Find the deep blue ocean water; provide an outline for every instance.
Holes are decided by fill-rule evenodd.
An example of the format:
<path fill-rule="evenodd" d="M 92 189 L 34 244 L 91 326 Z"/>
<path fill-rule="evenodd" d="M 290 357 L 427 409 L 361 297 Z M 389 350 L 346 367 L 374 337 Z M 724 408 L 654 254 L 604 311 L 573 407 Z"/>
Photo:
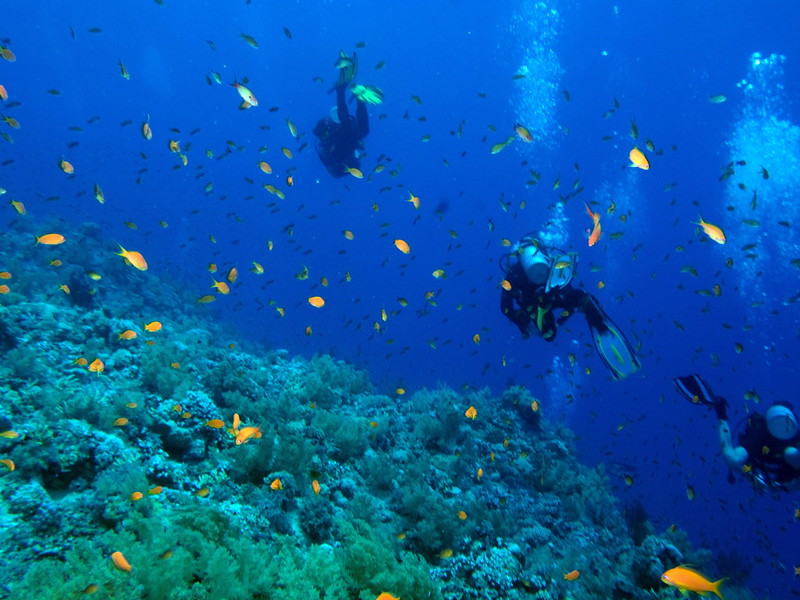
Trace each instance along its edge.
<path fill-rule="evenodd" d="M 0 140 L 0 185 L 44 228 L 51 217 L 99 223 L 105 238 L 144 253 L 153 273 L 203 294 L 234 265 L 241 273 L 230 294 L 205 307 L 254 341 L 309 356 L 322 351 L 366 368 L 384 392 L 444 384 L 501 390 L 509 384 L 525 384 L 542 402 L 543 410 L 576 430 L 583 461 L 607 463 L 622 504 L 641 502 L 659 530 L 675 522 L 698 542 L 752 570 L 748 583 L 755 594 L 781 598 L 799 594 L 792 567 L 800 563 L 798 493 L 759 495 L 743 479 L 730 486 L 718 449 L 712 415 L 679 399 L 670 382 L 674 376 L 699 371 L 730 404 L 733 423 L 779 399 L 799 404 L 797 275 L 800 174 L 800 39 L 795 35 L 800 9 L 784 2 L 744 3 L 473 2 L 199 2 L 118 0 L 112 3 L 5 2 L 0 44 L 15 51 L 17 62 L 0 61 L 0 82 L 10 94 L 0 111 L 20 121 L 20 129 L 0 126 L 14 141 Z M 500 257 L 509 250 L 502 243 L 543 228 L 580 257 L 577 282 L 596 294 L 610 315 L 640 349 L 642 372 L 614 383 L 593 351 L 580 314 L 569 321 L 553 344 L 523 339 L 499 311 Z M 385 102 L 371 108 L 363 179 L 330 177 L 316 157 L 311 129 L 333 104 L 334 60 L 340 49 L 359 52 L 358 81 L 383 88 Z M 585 200 L 602 213 L 604 235 L 595 247 L 587 247 Z M 727 245 L 712 244 L 692 223 L 700 215 L 726 229 Z M 529 126 L 536 140 L 530 145 L 516 139 L 497 155 L 488 149 L 512 134 L 515 121 Z M 653 141 L 648 172 L 628 168 L 627 151 Z M 240 111 L 234 79 L 247 78 L 260 106 Z M 184 167 L 167 145 L 179 139 L 189 163 Z M 5 229 L 18 217 L 10 206 L 0 214 Z M 139 132 L 147 114 L 154 134 L 149 142 Z M 73 178 L 58 169 L 62 157 L 76 166 Z M 719 181 L 728 162 L 739 160 L 732 177 Z M 411 244 L 408 256 L 393 247 L 396 237 Z M 305 299 L 323 295 L 326 306 L 315 310 Z M 583 191 L 557 208 L 560 197 L 581 186 Z M 283 201 L 263 189 L 269 183 L 286 193 Z M 106 203 L 93 199 L 93 184 L 103 187 Z M 719 283 L 721 297 L 697 294 Z M 758 391 L 761 405 L 743 399 L 748 390 Z M 272 176 L 258 170 L 260 159 L 274 166 Z M 406 200 L 411 192 L 422 200 L 418 212 Z M 251 274 L 252 260 L 264 265 L 264 275 Z M 285 119 L 296 124 L 300 137 L 292 138 Z M 243 33 L 258 40 L 258 50 L 244 42 Z M 124 62 L 131 79 L 121 78 L 118 61 Z M 633 474 L 634 485 L 627 487 L 619 474 Z M 724 103 L 708 102 L 717 93 L 728 97 Z M 215 71 L 224 83 L 206 82 Z"/>

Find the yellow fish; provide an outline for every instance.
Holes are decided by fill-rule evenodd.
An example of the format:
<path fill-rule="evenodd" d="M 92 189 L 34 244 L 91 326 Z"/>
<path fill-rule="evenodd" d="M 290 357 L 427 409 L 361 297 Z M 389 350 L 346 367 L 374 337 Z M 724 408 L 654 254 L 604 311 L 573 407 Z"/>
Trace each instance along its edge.
<path fill-rule="evenodd" d="M 708 237 L 719 244 L 725 244 L 726 240 L 724 232 L 717 226 L 706 222 L 699 216 L 699 222 L 692 222 L 695 224 L 700 226 Z"/>
<path fill-rule="evenodd" d="M 704 596 L 709 592 L 713 593 L 723 600 L 724 599 L 719 589 L 721 585 L 727 578 L 721 579 L 715 582 L 711 582 L 698 572 L 690 568 L 684 566 L 680 566 L 669 570 L 662 574 L 661 579 L 666 584 L 677 588 L 685 596 L 687 591 L 695 592 Z"/>
<path fill-rule="evenodd" d="M 234 81 L 234 83 L 230 85 L 236 89 L 242 99 L 244 104 L 246 104 L 245 108 L 249 108 L 251 106 L 258 106 L 258 101 L 250 89 L 237 81 Z"/>
<path fill-rule="evenodd" d="M 631 166 L 639 168 L 643 170 L 649 170 L 650 164 L 647 158 L 642 151 L 635 147 L 629 152 L 629 159 L 631 162 Z"/>

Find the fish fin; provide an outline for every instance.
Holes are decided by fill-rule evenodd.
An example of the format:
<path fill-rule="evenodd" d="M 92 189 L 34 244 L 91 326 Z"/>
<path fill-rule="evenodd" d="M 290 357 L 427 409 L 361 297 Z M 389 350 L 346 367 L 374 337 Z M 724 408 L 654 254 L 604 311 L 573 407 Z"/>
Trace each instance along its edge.
<path fill-rule="evenodd" d="M 727 581 L 729 578 L 726 577 L 712 583 L 712 592 L 718 596 L 721 600 L 725 600 L 722 594 L 719 589 L 723 582 Z"/>

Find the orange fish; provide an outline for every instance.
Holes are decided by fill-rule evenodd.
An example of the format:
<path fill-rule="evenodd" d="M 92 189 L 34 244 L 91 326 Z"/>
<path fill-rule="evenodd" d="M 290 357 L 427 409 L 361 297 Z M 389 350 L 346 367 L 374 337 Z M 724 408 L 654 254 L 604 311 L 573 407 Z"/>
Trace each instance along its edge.
<path fill-rule="evenodd" d="M 123 340 L 129 340 L 134 339 L 139 336 L 138 335 L 135 331 L 128 329 L 130 330 L 126 330 L 119 334 L 118 339 L 118 341 Z"/>
<path fill-rule="evenodd" d="M 132 570 L 132 566 L 128 562 L 124 556 L 119 550 L 111 554 L 111 559 L 115 567 L 120 570 L 125 572 L 129 572 Z"/>
<path fill-rule="evenodd" d="M 270 484 L 270 488 L 274 490 L 281 490 L 283 489 L 283 485 L 280 479 L 276 478 Z"/>
<path fill-rule="evenodd" d="M 37 244 L 50 245 L 57 245 L 61 244 L 65 242 L 65 238 L 63 235 L 55 233 L 40 235 L 36 239 Z"/>
<path fill-rule="evenodd" d="M 325 302 L 323 298 L 319 296 L 313 296 L 308 298 L 308 303 L 312 306 L 316 308 L 320 308 L 324 306 Z"/>
<path fill-rule="evenodd" d="M 68 161 L 62 158 L 59 163 L 59 166 L 64 173 L 70 175 L 74 174 L 74 166 Z"/>
<path fill-rule="evenodd" d="M 257 439 L 261 437 L 260 427 L 244 427 L 237 433 L 235 442 L 237 446 L 247 442 L 252 437 Z"/>
<path fill-rule="evenodd" d="M 162 323 L 158 321 L 154 321 L 144 325 L 144 329 L 149 332 L 156 332 L 162 329 Z"/>
<path fill-rule="evenodd" d="M 315 479 L 313 479 L 311 484 L 313 493 L 316 495 L 319 495 L 321 489 L 320 486 L 319 482 Z"/>
<path fill-rule="evenodd" d="M 726 236 L 720 227 L 717 226 L 704 221 L 700 215 L 699 218 L 699 222 L 693 222 L 693 224 L 699 225 L 707 236 L 715 242 L 719 244 L 725 244 L 726 240 Z"/>
<path fill-rule="evenodd" d="M 14 439 L 19 437 L 19 435 L 16 431 L 10 430 L 8 430 L 1 433 L 0 432 L 0 437 L 8 439 Z"/>
<path fill-rule="evenodd" d="M 676 587 L 684 596 L 688 590 L 705 596 L 709 591 L 715 594 L 720 598 L 724 600 L 719 588 L 726 579 L 721 579 L 715 582 L 711 582 L 700 573 L 682 565 L 669 570 L 662 574 L 661 580 L 668 585 Z"/>
<path fill-rule="evenodd" d="M 459 511 L 457 517 L 461 520 L 466 520 L 467 518 L 467 514 L 466 512 L 462 510 L 463 511 Z"/>
<path fill-rule="evenodd" d="M 500 284 L 503 289 L 507 291 L 509 291 L 513 288 L 511 284 L 508 280 L 504 279 Z"/>
<path fill-rule="evenodd" d="M 420 206 L 420 199 L 411 192 L 409 190 L 409 193 L 410 197 L 406 200 L 409 202 L 413 204 L 414 208 L 418 210 Z"/>
<path fill-rule="evenodd" d="M 163 486 L 156 486 L 148 490 L 148 494 L 151 495 L 156 495 L 160 494 L 163 490 Z"/>
<path fill-rule="evenodd" d="M 10 288 L 8 285 L 2 284 L 4 285 L 0 285 L 0 294 L 6 294 L 10 292 Z"/>
<path fill-rule="evenodd" d="M 593 212 L 587 203 L 583 203 L 585 204 L 587 213 L 593 221 L 593 228 L 591 232 L 588 240 L 588 244 L 590 247 L 596 244 L 600 237 L 602 232 L 600 222 L 600 216 L 599 212 Z"/>
<path fill-rule="evenodd" d="M 213 283 L 211 287 L 216 288 L 219 293 L 225 295 L 230 293 L 230 289 L 227 283 L 223 281 L 217 281 L 212 279 Z"/>
<path fill-rule="evenodd" d="M 0 100 L 5 101 L 8 99 L 8 94 L 6 88 L 2 85 L 0 85 Z"/>
<path fill-rule="evenodd" d="M 639 168 L 643 170 L 649 170 L 650 164 L 647 158 L 642 151 L 635 147 L 629 152 L 629 159 L 631 162 L 631 166 Z"/>
<path fill-rule="evenodd" d="M 102 360 L 97 357 L 90 365 L 89 363 L 88 370 L 91 372 L 95 372 L 99 374 L 104 371 L 104 364 Z"/>
<path fill-rule="evenodd" d="M 205 423 L 207 426 L 218 429 L 224 427 L 224 422 L 220 419 L 211 419 Z"/>
<path fill-rule="evenodd" d="M 515 132 L 524 142 L 529 143 L 533 142 L 533 137 L 528 129 L 519 123 L 516 123 L 514 127 Z"/>
<path fill-rule="evenodd" d="M 260 161 L 258 164 L 260 170 L 266 174 L 270 174 L 274 171 L 273 170 L 270 164 L 265 161 Z"/>
<path fill-rule="evenodd" d="M 14 471 L 16 467 L 15 468 L 15 463 L 10 459 L 0 459 L 0 464 L 4 465 L 8 470 L 9 471 Z"/>
<path fill-rule="evenodd" d="M 576 570 L 571 571 L 571 572 L 564 574 L 564 579 L 569 581 L 573 581 L 577 579 L 580 575 L 580 571 Z"/>
<path fill-rule="evenodd" d="M 232 267 L 229 271 L 226 278 L 228 282 L 232 284 L 236 282 L 238 275 L 238 271 L 236 267 Z"/>
<path fill-rule="evenodd" d="M 143 493 L 136 491 L 137 492 L 133 492 L 130 496 L 130 500 L 133 501 L 137 501 L 144 497 Z"/>
<path fill-rule="evenodd" d="M 122 246 L 118 244 L 121 251 L 115 254 L 124 258 L 127 264 L 129 264 L 139 270 L 144 271 L 148 269 L 147 263 L 142 254 L 136 251 L 131 251 L 125 250 Z"/>
<path fill-rule="evenodd" d="M 348 173 L 354 177 L 359 179 L 363 179 L 364 176 L 362 171 L 357 168 L 353 168 L 345 166 L 345 172 Z"/>
<path fill-rule="evenodd" d="M 477 411 L 474 406 L 470 406 L 464 413 L 467 418 L 474 420 L 477 418 Z"/>
<path fill-rule="evenodd" d="M 410 252 L 410 247 L 408 243 L 401 239 L 395 239 L 394 242 L 395 247 L 403 253 L 408 255 Z"/>
<path fill-rule="evenodd" d="M 121 427 L 126 425 L 130 422 L 127 418 L 121 417 L 114 421 L 113 425 L 117 427 Z"/>
<path fill-rule="evenodd" d="M 400 597 L 395 597 L 388 593 L 384 592 L 383 592 L 375 599 L 378 600 L 400 600 Z"/>
<path fill-rule="evenodd" d="M 203 487 L 195 492 L 195 495 L 199 497 L 207 497 L 210 492 L 210 488 L 208 487 Z"/>

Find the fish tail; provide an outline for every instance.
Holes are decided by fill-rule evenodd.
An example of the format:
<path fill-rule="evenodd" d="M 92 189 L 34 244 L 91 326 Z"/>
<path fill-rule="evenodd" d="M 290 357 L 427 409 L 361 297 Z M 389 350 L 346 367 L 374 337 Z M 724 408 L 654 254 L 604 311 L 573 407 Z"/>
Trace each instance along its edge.
<path fill-rule="evenodd" d="M 712 583 L 711 591 L 722 600 L 725 600 L 719 588 L 722 584 L 724 582 L 728 580 L 728 578 L 724 578 Z"/>

